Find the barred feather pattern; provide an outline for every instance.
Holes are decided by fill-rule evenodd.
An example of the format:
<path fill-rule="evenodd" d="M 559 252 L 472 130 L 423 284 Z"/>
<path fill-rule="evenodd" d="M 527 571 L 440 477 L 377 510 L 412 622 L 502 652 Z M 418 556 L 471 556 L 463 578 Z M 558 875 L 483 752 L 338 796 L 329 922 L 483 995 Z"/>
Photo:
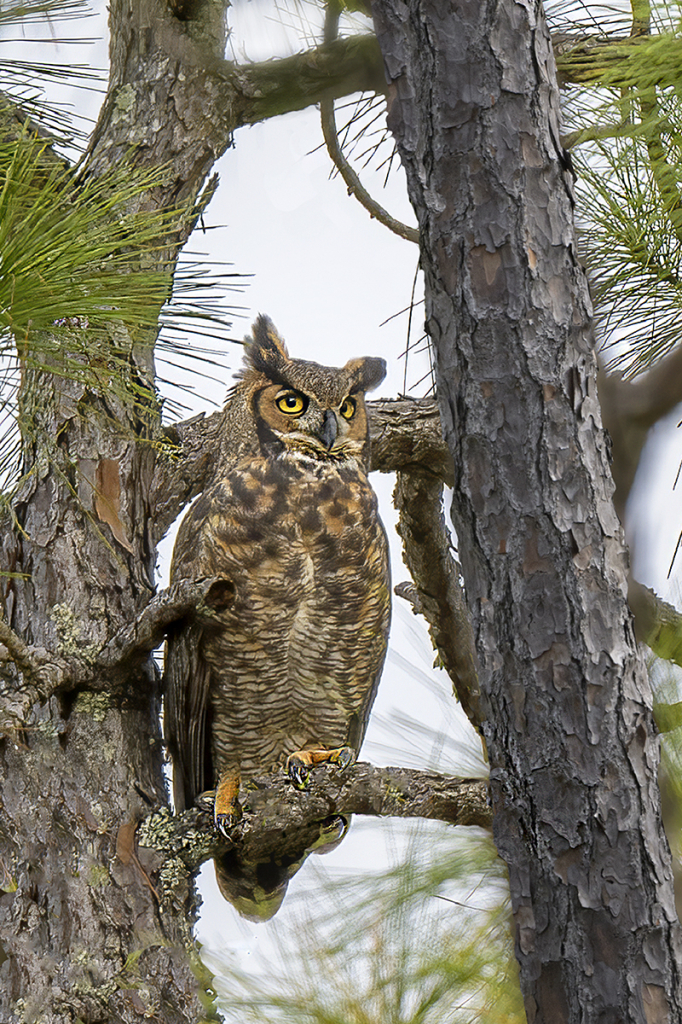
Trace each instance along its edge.
<path fill-rule="evenodd" d="M 180 623 L 169 639 L 166 657 L 165 732 L 174 762 L 176 807 L 187 806 L 227 768 L 238 768 L 244 779 L 269 772 L 297 750 L 350 746 L 360 750 L 385 655 L 390 614 L 390 585 L 386 537 L 367 476 L 368 434 L 363 392 L 377 386 L 386 371 L 382 359 L 356 359 L 339 370 L 291 359 L 266 317 L 256 322 L 244 369 L 225 409 L 225 429 L 232 440 L 214 484 L 192 505 L 179 530 L 173 558 L 172 580 L 220 577 L 232 583 L 234 597 L 209 624 Z M 299 414 L 287 415 L 282 409 L 282 394 L 301 396 Z"/>

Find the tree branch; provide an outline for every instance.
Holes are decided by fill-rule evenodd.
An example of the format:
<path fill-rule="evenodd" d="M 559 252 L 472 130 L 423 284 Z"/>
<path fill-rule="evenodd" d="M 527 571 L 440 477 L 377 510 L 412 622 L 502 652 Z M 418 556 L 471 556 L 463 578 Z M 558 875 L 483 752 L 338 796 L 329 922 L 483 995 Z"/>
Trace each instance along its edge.
<path fill-rule="evenodd" d="M 190 614 L 211 618 L 213 614 L 212 601 L 221 601 L 226 581 L 211 578 L 195 582 L 184 580 L 174 584 L 154 597 L 134 622 L 124 627 L 97 653 L 76 647 L 54 652 L 28 645 L 5 623 L 0 620 L 0 644 L 6 649 L 8 657 L 3 660 L 13 662 L 21 674 L 21 680 L 4 672 L 6 683 L 0 689 L 0 730 L 16 728 L 26 722 L 33 704 L 44 702 L 58 692 L 86 688 L 93 692 L 115 693 L 130 676 L 130 670 L 137 663 L 142 664 L 163 641 L 166 629 L 172 623 Z"/>
<path fill-rule="evenodd" d="M 569 33 L 553 33 L 551 38 L 557 69 L 558 84 L 562 87 L 570 84 L 591 85 L 603 84 L 604 77 L 608 75 L 609 86 L 622 86 L 627 88 L 631 83 L 628 65 L 630 59 L 645 40 L 640 36 L 612 36 L 608 38 L 601 36 L 595 37 L 574 35 Z"/>
<path fill-rule="evenodd" d="M 612 471 L 616 488 L 614 502 L 619 516 L 623 522 L 625 508 L 649 431 L 653 425 L 670 412 L 682 401 L 682 346 L 678 346 L 649 370 L 634 381 L 625 381 L 619 373 L 607 373 L 602 365 L 599 375 L 599 394 L 604 424 L 610 435 L 613 447 Z"/>
<path fill-rule="evenodd" d="M 347 187 L 349 195 L 353 195 L 369 214 L 400 237 L 419 244 L 419 229 L 404 224 L 393 217 L 369 194 L 362 184 L 359 177 L 346 159 L 339 141 L 336 123 L 333 98 L 326 98 L 320 101 L 321 126 L 328 153 Z M 338 28 L 341 6 L 334 0 L 330 0 L 327 5 L 324 29 L 324 43 L 329 45 L 337 40 Z"/>
<path fill-rule="evenodd" d="M 112 683 L 112 672 L 124 670 L 128 674 L 131 663 L 144 661 L 163 641 L 168 626 L 191 614 L 211 619 L 213 615 L 212 601 L 216 598 L 220 599 L 226 582 L 215 577 L 198 581 L 180 580 L 159 593 L 153 598 L 134 622 L 121 629 L 105 646 L 97 656 L 95 666 L 98 673 L 106 668 L 109 687 Z"/>
<path fill-rule="evenodd" d="M 459 578 L 458 568 L 451 554 L 451 541 L 441 509 L 442 482 L 430 472 L 416 466 L 398 473 L 393 501 L 399 514 L 398 532 L 403 541 L 405 562 L 415 584 L 419 599 L 419 606 L 427 621 L 432 641 L 451 680 L 456 694 L 467 716 L 477 729 L 481 723 L 477 661 L 469 615 Z"/>
<path fill-rule="evenodd" d="M 417 228 L 405 224 L 388 213 L 365 189 L 359 177 L 344 156 L 338 137 L 334 109 L 334 101 L 330 99 L 320 101 L 321 126 L 329 155 L 346 185 L 348 190 L 348 194 L 354 196 L 361 205 L 365 208 L 372 218 L 377 220 L 398 236 L 415 243 L 419 244 L 419 232 Z"/>
<path fill-rule="evenodd" d="M 237 95 L 237 125 L 252 124 L 273 116 L 305 108 L 321 101 L 338 99 L 356 92 L 385 92 L 387 88 L 381 54 L 374 35 L 366 34 L 336 40 L 305 52 L 281 59 L 248 65 L 233 65 L 226 62 L 221 76 Z"/>
<path fill-rule="evenodd" d="M 278 857 L 290 848 L 306 849 L 307 833 L 318 836 L 320 822 L 332 815 L 362 815 L 430 818 L 456 825 L 490 826 L 492 817 L 486 780 L 458 778 L 435 773 L 398 768 L 379 768 L 361 761 L 341 773 L 331 766 L 315 768 L 308 790 L 296 791 L 284 771 L 256 780 L 239 794 L 243 815 L 232 831 L 232 845 L 244 861 L 268 860 L 276 849 Z M 173 818 L 165 808 L 144 821 L 138 832 L 139 845 L 162 850 L 180 859 L 191 872 L 205 861 L 225 850 L 225 842 L 214 830 L 211 809 L 193 808 Z"/>
<path fill-rule="evenodd" d="M 434 399 L 402 399 L 369 402 L 368 407 L 371 443 L 370 471 L 393 472 L 417 464 L 427 469 L 449 486 L 455 482 L 451 456 L 443 440 L 438 405 Z"/>

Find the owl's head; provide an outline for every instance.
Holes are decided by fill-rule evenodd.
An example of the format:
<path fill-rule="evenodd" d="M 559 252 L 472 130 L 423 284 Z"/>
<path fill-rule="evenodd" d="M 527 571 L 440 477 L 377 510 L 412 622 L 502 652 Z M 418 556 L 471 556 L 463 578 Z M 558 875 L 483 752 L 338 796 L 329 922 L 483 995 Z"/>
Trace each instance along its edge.
<path fill-rule="evenodd" d="M 364 394 L 378 386 L 385 377 L 386 365 L 384 359 L 368 357 L 350 360 L 343 368 L 327 367 L 308 361 L 292 359 L 270 320 L 261 314 L 254 324 L 252 340 L 247 343 L 244 368 L 237 391 L 247 392 L 261 447 L 274 453 L 287 452 L 319 460 L 344 461 L 352 459 L 366 464 L 368 457 L 368 425 Z"/>

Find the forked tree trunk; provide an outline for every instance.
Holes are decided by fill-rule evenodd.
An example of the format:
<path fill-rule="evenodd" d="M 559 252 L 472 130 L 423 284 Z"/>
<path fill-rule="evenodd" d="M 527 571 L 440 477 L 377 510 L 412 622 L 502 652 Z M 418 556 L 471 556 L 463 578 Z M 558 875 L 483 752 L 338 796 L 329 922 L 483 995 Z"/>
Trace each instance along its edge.
<path fill-rule="evenodd" d="M 595 393 L 587 294 L 572 242 L 570 177 L 562 163 L 549 43 L 539 11 L 511 0 L 453 5 L 377 0 L 381 44 L 392 85 L 390 111 L 421 227 L 429 328 L 437 350 L 441 409 L 457 470 L 455 515 L 481 665 L 484 729 L 490 752 L 498 845 L 509 866 L 523 985 L 530 1021 L 675 1021 L 680 1015 L 678 964 L 679 930 L 674 914 L 667 847 L 660 825 L 655 777 L 657 761 L 645 674 L 635 648 L 625 604 L 622 539 L 610 505 L 610 485 Z M 159 880 L 155 855 L 136 852 L 131 838 L 136 821 L 164 801 L 157 679 L 148 663 L 133 663 L 34 709 L 24 729 L 0 737 L 0 1016 L 2 1024 L 162 1020 L 167 1024 L 201 1020 L 204 977 L 184 949 L 193 912 L 191 891 Z M 3 596 L 7 619 L 27 642 L 86 658 L 142 610 L 152 593 L 156 543 L 206 471 L 206 455 L 193 450 L 172 474 L 160 450 L 159 414 L 151 397 L 141 417 L 132 397 L 152 382 L 151 339 L 132 339 L 117 331 L 111 341 L 130 363 L 131 395 L 96 395 L 46 372 L 27 374 L 23 383 L 26 479 L 3 537 Z M 238 125 L 376 80 L 354 53 L 343 75 L 324 65 L 329 56 L 234 72 L 223 60 L 223 3 L 116 0 L 111 7 L 112 83 L 90 150 L 90 173 L 100 173 L 133 149 L 136 162 L 169 167 L 167 184 L 148 199 L 158 209 L 193 200 Z M 180 217 L 170 262 L 189 227 Z"/>
<path fill-rule="evenodd" d="M 646 672 L 634 639 L 626 598 L 626 553 L 611 499 L 612 482 L 598 404 L 588 291 L 575 249 L 570 169 L 559 139 L 555 68 L 541 3 L 514 0 L 438 3 L 433 0 L 372 0 L 389 85 L 389 124 L 397 139 L 421 233 L 421 260 L 426 279 L 426 321 L 436 354 L 441 417 L 455 464 L 453 514 L 481 669 L 483 729 L 490 758 L 495 838 L 508 865 L 522 988 L 529 1022 L 662 1022 L 682 1019 L 680 932 L 674 907 L 669 849 L 661 824 L 657 779 L 658 753 Z"/>

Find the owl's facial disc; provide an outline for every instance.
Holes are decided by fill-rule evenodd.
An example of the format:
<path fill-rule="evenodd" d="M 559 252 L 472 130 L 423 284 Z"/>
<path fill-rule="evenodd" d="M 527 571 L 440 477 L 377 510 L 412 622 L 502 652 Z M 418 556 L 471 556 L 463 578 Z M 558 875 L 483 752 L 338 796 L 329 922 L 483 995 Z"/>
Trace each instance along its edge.
<path fill-rule="evenodd" d="M 366 427 L 364 423 L 355 425 L 356 413 L 362 406 L 361 396 L 347 395 L 330 406 L 322 403 L 314 396 L 285 385 L 272 384 L 257 394 L 256 409 L 264 425 L 291 451 L 296 451 L 315 457 L 357 457 L 361 455 Z"/>

